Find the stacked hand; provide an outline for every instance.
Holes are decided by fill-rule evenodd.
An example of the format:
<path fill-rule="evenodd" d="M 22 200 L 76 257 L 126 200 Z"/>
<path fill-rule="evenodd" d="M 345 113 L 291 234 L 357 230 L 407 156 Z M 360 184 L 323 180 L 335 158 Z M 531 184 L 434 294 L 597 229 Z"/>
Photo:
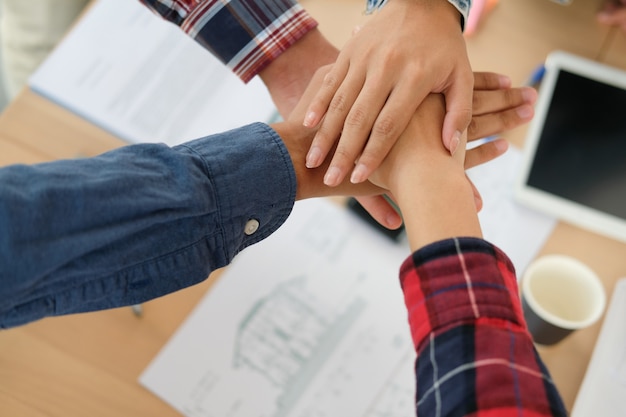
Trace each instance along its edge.
<path fill-rule="evenodd" d="M 382 183 L 383 187 L 376 187 L 370 182 L 353 184 L 345 178 L 337 187 L 329 187 L 323 183 L 326 169 L 330 163 L 327 159 L 320 167 L 313 169 L 306 169 L 305 162 L 308 148 L 316 132 L 302 126 L 300 121 L 326 75 L 332 69 L 329 65 L 317 71 L 309 87 L 287 121 L 273 125 L 290 150 L 299 184 L 298 198 L 306 198 L 327 195 L 361 195 L 361 201 L 366 200 L 380 205 L 383 209 L 378 214 L 385 213 L 387 203 L 381 195 L 389 190 Z M 516 127 L 530 120 L 533 114 L 533 104 L 536 98 L 536 91 L 530 88 L 509 88 L 510 83 L 506 77 L 491 73 L 476 73 L 474 77 L 473 110 L 474 114 L 468 128 L 467 140 L 471 141 Z M 468 151 L 465 155 L 463 142 L 454 157 L 461 158 L 465 169 L 484 163 L 502 154 L 507 149 L 507 143 L 501 138 Z M 416 128 L 413 116 L 411 121 L 411 132 Z M 411 135 L 408 131 L 404 136 Z M 480 209 L 480 199 L 477 204 Z"/>
<path fill-rule="evenodd" d="M 472 74 L 461 29 L 459 12 L 447 1 L 411 0 L 394 0 L 381 9 L 362 29 L 358 30 L 340 52 L 325 39 L 317 29 L 310 32 L 260 73 L 284 119 L 306 125 L 314 136 L 304 141 L 310 146 L 305 155 L 306 166 L 324 172 L 323 181 L 328 186 L 343 186 L 334 192 L 341 195 L 347 176 L 354 183 L 363 182 L 378 166 L 406 128 L 422 100 L 433 91 L 445 95 L 446 113 L 440 134 L 445 147 L 453 154 L 464 131 L 470 141 L 528 122 L 533 114 L 532 105 L 537 95 L 531 89 L 511 89 L 508 78 L 486 73 Z M 388 228 L 397 228 L 403 223 L 396 210 L 379 194 L 356 197 L 375 219 Z M 472 151 L 467 157 L 467 167 L 481 163 L 504 151 L 505 142 L 497 141 Z M 319 66 L 332 63 L 329 67 L 310 84 L 310 80 Z M 308 84 L 308 98 L 298 101 Z"/>
<path fill-rule="evenodd" d="M 305 127 L 319 127 L 307 158 L 307 166 L 311 168 L 320 166 L 341 134 L 325 177 L 325 183 L 330 186 L 338 185 L 347 175 L 354 184 L 364 181 L 377 167 L 403 131 L 421 101 L 431 92 L 442 92 L 446 96 L 447 114 L 442 131 L 444 144 L 453 153 L 462 134 L 471 120 L 472 74 L 463 39 L 458 11 L 447 1 L 397 0 L 390 2 L 377 13 L 374 18 L 353 36 L 342 50 L 308 109 L 304 119 Z"/>

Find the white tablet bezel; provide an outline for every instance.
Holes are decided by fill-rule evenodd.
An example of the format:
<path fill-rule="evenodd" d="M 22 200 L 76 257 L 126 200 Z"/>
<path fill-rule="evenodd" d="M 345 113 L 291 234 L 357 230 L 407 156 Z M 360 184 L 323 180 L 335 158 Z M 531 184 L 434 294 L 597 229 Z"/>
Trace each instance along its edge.
<path fill-rule="evenodd" d="M 626 90 L 626 72 L 603 64 L 561 51 L 555 51 L 548 56 L 545 65 L 545 74 L 540 87 L 538 100 L 535 107 L 535 115 L 530 125 L 525 141 L 521 166 L 521 171 L 515 186 L 515 198 L 520 202 L 535 209 L 552 215 L 567 222 L 621 241 L 626 242 L 626 220 L 590 207 L 580 204 L 532 187 L 527 184 L 528 178 L 551 102 L 558 76 L 561 69 L 599 82 Z"/>

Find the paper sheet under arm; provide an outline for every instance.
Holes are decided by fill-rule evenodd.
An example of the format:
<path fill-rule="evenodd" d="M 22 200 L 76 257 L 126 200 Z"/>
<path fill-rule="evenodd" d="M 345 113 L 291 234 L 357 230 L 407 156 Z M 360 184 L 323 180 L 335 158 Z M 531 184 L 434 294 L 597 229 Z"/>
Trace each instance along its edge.
<path fill-rule="evenodd" d="M 239 127 L 252 122 L 267 122 L 274 117 L 276 111 L 268 91 L 258 77 L 246 85 L 206 50 L 185 34 L 176 26 L 154 14 L 137 0 L 98 0 L 31 78 L 29 84 L 33 90 L 119 137 L 132 142 L 164 142 L 170 145 Z"/>
<path fill-rule="evenodd" d="M 273 236 L 241 253 L 140 378 L 141 383 L 187 417 L 369 416 L 407 417 L 413 415 L 414 377 L 412 372 L 414 353 L 398 278 L 399 266 L 409 252 L 405 244 L 394 243 L 344 209 L 322 200 L 297 203 L 292 216 Z"/>

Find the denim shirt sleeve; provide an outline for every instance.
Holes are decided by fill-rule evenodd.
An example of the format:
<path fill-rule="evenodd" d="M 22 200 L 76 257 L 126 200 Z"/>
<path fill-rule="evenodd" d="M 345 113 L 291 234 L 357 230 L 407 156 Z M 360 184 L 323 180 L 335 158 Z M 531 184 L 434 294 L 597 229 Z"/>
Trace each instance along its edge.
<path fill-rule="evenodd" d="M 464 27 L 464 22 L 467 20 L 471 6 L 472 0 L 447 0 L 460 12 L 463 18 L 462 20 L 462 24 Z M 369 14 L 373 12 L 377 9 L 385 5 L 388 0 L 366 0 L 366 13 Z"/>
<path fill-rule="evenodd" d="M 143 144 L 124 147 L 94 158 L 60 161 L 30 166 L 16 165 L 0 169 L 0 327 L 6 328 L 49 316 L 110 308 L 142 302 L 183 288 L 204 280 L 213 271 L 228 264 L 239 251 L 267 237 L 285 221 L 292 209 L 296 191 L 296 178 L 288 151 L 277 134 L 268 125 L 257 123 L 236 130 L 196 140 L 173 148 L 160 144 Z"/>

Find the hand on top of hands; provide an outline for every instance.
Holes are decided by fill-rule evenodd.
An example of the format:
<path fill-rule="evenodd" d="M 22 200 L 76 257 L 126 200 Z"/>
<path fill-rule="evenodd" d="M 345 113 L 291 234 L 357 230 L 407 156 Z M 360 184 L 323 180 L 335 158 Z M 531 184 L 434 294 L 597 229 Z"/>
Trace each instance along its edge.
<path fill-rule="evenodd" d="M 461 133 L 465 131 L 471 119 L 473 78 L 461 29 L 459 12 L 447 1 L 395 0 L 385 5 L 367 24 L 350 39 L 326 76 L 320 89 L 308 108 L 304 118 L 304 126 L 319 127 L 307 158 L 307 167 L 317 167 L 328 157 L 331 147 L 339 140 L 324 181 L 330 187 L 339 184 L 347 176 L 354 183 L 364 181 L 377 167 L 406 127 L 421 101 L 431 92 L 440 92 L 445 95 L 447 112 L 442 130 L 443 144 L 453 153 L 457 146 Z"/>
<path fill-rule="evenodd" d="M 510 81 L 507 77 L 493 73 L 477 72 L 474 76 L 474 89 L 472 99 L 473 116 L 467 130 L 468 142 L 511 129 L 529 121 L 534 114 L 533 105 L 537 97 L 536 91 L 530 87 L 510 88 Z M 359 201 L 377 221 L 389 228 L 398 228 L 401 224 L 401 219 L 395 211 L 381 195 L 361 195 Z M 486 162 L 506 152 L 507 144 L 502 138 L 472 149 L 466 153 L 464 167 L 468 169 Z M 302 99 L 287 120 L 294 130 L 298 125 L 315 93 L 323 81 L 324 76 L 330 71 L 332 65 L 321 68 L 317 71 Z M 345 190 L 336 190 L 335 194 L 351 190 L 348 186 Z M 310 141 L 297 145 L 308 148 Z M 306 135 L 311 141 L 313 134 Z M 300 163 L 304 164 L 304 155 Z M 305 149 L 302 154 L 307 154 Z"/>

